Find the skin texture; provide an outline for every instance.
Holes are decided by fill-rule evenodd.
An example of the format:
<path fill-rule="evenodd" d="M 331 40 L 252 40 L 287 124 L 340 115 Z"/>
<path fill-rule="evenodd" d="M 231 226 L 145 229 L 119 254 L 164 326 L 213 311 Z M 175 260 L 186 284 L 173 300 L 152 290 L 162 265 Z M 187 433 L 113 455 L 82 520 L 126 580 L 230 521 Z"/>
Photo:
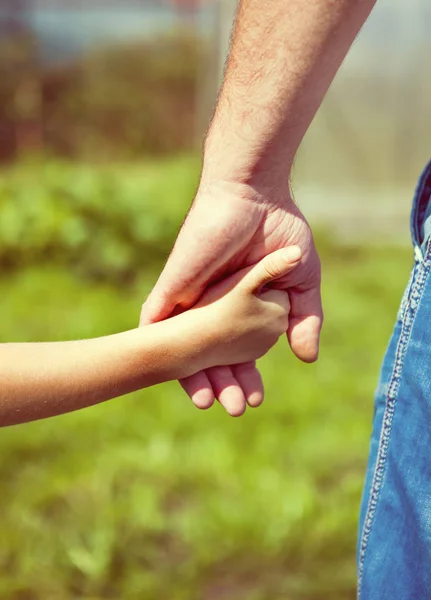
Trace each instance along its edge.
<path fill-rule="evenodd" d="M 189 377 L 203 369 L 252 361 L 264 355 L 276 342 L 287 326 L 290 307 L 287 292 L 268 289 L 265 285 L 293 270 L 300 260 L 301 255 L 299 247 L 291 247 L 268 256 L 254 267 L 243 270 L 208 289 L 198 304 L 188 311 L 165 321 L 119 334 L 88 340 L 48 343 L 0 344 L 0 426 L 11 425 L 52 416 L 89 406 L 139 389 L 174 379 Z"/>
<path fill-rule="evenodd" d="M 296 151 L 346 53 L 374 5 L 374 0 L 241 0 L 239 5 L 225 77 L 205 143 L 201 179 L 195 199 L 182 227 L 170 257 L 154 289 L 142 308 L 141 325 L 157 322 L 194 304 L 208 285 L 222 277 L 255 263 L 271 252 L 295 244 L 302 249 L 302 261 L 296 270 L 277 282 L 276 286 L 289 292 L 291 311 L 287 336 L 293 352 L 304 362 L 317 360 L 320 334 L 323 318 L 320 290 L 320 265 L 309 226 L 293 200 L 289 180 Z M 260 376 L 254 364 L 246 363 L 232 367 L 218 367 L 182 380 L 182 385 L 198 408 L 209 408 L 217 397 L 231 416 L 241 415 L 248 405 L 257 406 L 263 401 L 263 388 Z"/>

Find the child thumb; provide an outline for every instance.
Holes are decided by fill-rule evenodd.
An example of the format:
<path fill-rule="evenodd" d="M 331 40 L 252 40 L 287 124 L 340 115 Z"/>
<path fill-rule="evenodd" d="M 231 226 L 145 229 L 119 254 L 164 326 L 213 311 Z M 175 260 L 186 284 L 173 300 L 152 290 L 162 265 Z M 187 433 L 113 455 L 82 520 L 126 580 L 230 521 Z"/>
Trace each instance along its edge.
<path fill-rule="evenodd" d="M 289 247 L 280 249 L 266 256 L 249 271 L 243 281 L 250 291 L 255 292 L 265 285 L 285 275 L 295 268 L 302 256 L 300 248 L 296 246 Z"/>

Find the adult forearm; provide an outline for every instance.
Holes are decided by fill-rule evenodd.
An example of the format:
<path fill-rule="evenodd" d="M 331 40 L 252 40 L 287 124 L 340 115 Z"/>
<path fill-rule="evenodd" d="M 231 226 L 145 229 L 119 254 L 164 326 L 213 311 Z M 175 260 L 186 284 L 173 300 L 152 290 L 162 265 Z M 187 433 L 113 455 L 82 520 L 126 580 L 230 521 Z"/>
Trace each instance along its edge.
<path fill-rule="evenodd" d="M 65 413 L 92 405 L 165 381 L 188 375 L 202 367 L 198 358 L 200 349 L 198 343 L 192 344 L 192 329 L 178 317 L 175 321 L 175 327 L 171 327 L 168 321 L 123 333 L 94 339 L 68 342 L 16 344 L 0 344 L 0 426 L 15 424 Z"/>
<path fill-rule="evenodd" d="M 298 147 L 343 59 L 374 5 L 376 0 L 246 0 L 240 0 L 233 38 L 224 81 L 205 145 L 203 178 L 210 181 L 214 179 L 256 184 L 265 187 L 265 182 L 285 182 Z"/>

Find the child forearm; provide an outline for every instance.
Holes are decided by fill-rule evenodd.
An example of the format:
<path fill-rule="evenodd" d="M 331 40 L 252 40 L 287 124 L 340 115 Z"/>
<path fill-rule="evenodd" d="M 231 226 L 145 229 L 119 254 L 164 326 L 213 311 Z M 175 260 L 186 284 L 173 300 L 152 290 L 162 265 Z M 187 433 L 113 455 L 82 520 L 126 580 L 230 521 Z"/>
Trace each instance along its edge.
<path fill-rule="evenodd" d="M 0 344 L 0 426 L 10 425 L 61 414 L 105 401 L 139 389 L 191 373 L 199 361 L 199 344 L 189 343 L 190 333 L 186 319 L 176 318 L 165 322 L 115 335 L 80 341 L 20 344 L 16 343 Z"/>
<path fill-rule="evenodd" d="M 268 284 L 284 276 L 296 267 L 301 257 L 299 247 L 279 249 L 252 267 L 245 268 L 208 289 L 192 309 L 170 319 L 123 333 L 81 341 L 41 343 L 16 343 L 0 344 L 0 427 L 48 417 L 90 406 L 139 389 L 173 379 L 181 379 L 211 367 L 251 363 L 264 355 L 287 329 L 290 306 L 287 292 L 267 288 Z"/>

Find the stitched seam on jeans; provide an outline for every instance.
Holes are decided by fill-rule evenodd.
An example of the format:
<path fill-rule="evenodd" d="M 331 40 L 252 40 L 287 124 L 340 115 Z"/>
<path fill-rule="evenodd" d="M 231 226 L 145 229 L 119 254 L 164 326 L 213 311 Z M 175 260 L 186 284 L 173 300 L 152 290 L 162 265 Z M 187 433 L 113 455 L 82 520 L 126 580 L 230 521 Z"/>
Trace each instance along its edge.
<path fill-rule="evenodd" d="M 431 260 L 429 256 L 431 247 L 431 239 L 427 245 L 426 257 L 422 264 L 422 268 L 418 273 L 416 283 L 412 288 L 411 296 L 403 316 L 403 322 L 395 357 L 394 366 L 388 388 L 385 410 L 376 463 L 367 510 L 365 517 L 361 538 L 359 554 L 358 583 L 358 600 L 360 600 L 364 562 L 370 536 L 386 470 L 386 462 L 392 428 L 393 417 L 395 412 L 396 401 L 400 385 L 403 366 L 411 332 L 420 302 L 427 277 L 430 270 Z"/>
<path fill-rule="evenodd" d="M 417 264 L 416 262 L 411 270 L 406 288 L 401 301 L 397 317 L 397 321 L 403 322 L 404 317 L 406 309 L 409 303 L 411 295 L 415 282 L 416 278 L 415 277 L 417 273 Z"/>

